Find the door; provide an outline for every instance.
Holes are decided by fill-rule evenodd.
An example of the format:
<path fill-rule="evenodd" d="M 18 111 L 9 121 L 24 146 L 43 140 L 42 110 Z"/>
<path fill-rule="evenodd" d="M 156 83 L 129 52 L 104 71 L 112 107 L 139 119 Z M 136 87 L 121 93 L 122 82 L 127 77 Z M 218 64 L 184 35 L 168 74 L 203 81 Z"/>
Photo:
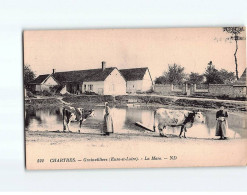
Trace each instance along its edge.
<path fill-rule="evenodd" d="M 98 94 L 101 95 L 103 95 L 103 88 L 99 88 L 98 90 Z"/>

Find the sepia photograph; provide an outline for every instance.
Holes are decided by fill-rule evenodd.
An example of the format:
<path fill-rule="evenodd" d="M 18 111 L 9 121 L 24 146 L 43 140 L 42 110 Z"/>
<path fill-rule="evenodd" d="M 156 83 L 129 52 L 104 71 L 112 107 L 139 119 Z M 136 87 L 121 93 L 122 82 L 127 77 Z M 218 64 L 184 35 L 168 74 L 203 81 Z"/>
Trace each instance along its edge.
<path fill-rule="evenodd" d="M 25 154 L 26 169 L 87 169 L 110 168 L 143 168 L 166 167 L 231 166 L 247 166 L 247 120 L 246 87 L 247 83 L 246 70 L 246 27 L 217 27 L 207 28 L 160 28 L 136 29 L 58 30 L 23 30 L 23 75 Z"/>
<path fill-rule="evenodd" d="M 246 50 L 247 0 L 172 0 L 103 0 L 39 0 L 35 1 L 25 0 L 0 0 L 0 60 L 1 64 L 0 79 L 0 192 L 8 192 L 71 193 L 139 193 L 172 192 L 179 193 L 222 192 L 247 192 L 247 72 Z"/>

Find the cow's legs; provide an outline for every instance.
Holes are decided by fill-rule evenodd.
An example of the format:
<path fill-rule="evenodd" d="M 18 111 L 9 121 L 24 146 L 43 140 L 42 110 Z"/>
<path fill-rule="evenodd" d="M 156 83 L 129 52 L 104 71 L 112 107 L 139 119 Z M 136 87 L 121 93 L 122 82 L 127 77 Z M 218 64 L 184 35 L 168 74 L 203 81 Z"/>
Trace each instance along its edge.
<path fill-rule="evenodd" d="M 181 126 L 181 130 L 179 136 L 181 138 L 184 127 L 185 126 Z"/>
<path fill-rule="evenodd" d="M 66 129 L 69 129 L 68 128 L 68 122 L 66 118 L 64 118 L 63 123 L 63 130 L 65 133 Z M 67 125 L 67 128 L 66 127 Z"/>
<path fill-rule="evenodd" d="M 155 133 L 156 129 L 156 125 L 157 127 L 156 121 L 157 123 L 156 118 L 156 111 L 154 111 L 154 117 L 153 130 Z"/>
<path fill-rule="evenodd" d="M 187 130 L 185 126 L 184 129 L 184 138 L 186 138 L 186 134 L 185 136 Z"/>
<path fill-rule="evenodd" d="M 69 125 L 71 121 L 69 120 L 67 124 L 68 130 L 68 132 L 71 132 L 69 128 Z"/>
<path fill-rule="evenodd" d="M 83 121 L 81 119 L 79 122 L 79 128 L 78 132 L 80 133 L 81 128 L 82 124 Z"/>
<path fill-rule="evenodd" d="M 64 121 L 63 119 L 63 131 L 66 131 L 65 119 Z"/>
<path fill-rule="evenodd" d="M 155 132 L 156 131 L 156 127 L 154 125 L 153 127 L 153 131 Z"/>
<path fill-rule="evenodd" d="M 164 134 L 163 129 L 166 127 L 162 126 L 164 127 L 159 126 L 158 129 L 159 127 L 159 132 L 161 137 L 168 137 Z"/>

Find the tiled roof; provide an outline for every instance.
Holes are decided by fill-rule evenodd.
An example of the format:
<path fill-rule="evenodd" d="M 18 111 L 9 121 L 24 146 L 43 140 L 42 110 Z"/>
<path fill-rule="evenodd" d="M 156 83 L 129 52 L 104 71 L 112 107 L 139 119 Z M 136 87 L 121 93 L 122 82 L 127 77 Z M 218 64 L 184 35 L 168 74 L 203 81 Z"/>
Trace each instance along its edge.
<path fill-rule="evenodd" d="M 126 80 L 126 81 L 141 80 L 142 80 L 148 68 L 144 67 L 146 68 L 141 68 L 125 69 L 121 69 L 120 71 L 122 75 L 123 75 Z"/>
<path fill-rule="evenodd" d="M 115 68 L 105 68 L 104 70 L 100 69 L 93 69 L 85 70 L 71 71 L 61 72 L 57 72 L 51 75 L 60 83 L 67 82 L 76 82 L 95 81 L 104 81 L 108 76 Z M 50 75 L 48 74 L 44 75 L 40 75 L 33 81 L 29 83 L 31 84 L 40 84 Z"/>
<path fill-rule="evenodd" d="M 62 83 L 63 82 L 76 82 L 95 81 L 104 81 L 108 76 L 115 68 L 107 68 L 103 70 L 101 69 L 95 69 L 83 70 L 73 71 L 61 72 L 57 72 L 53 75 L 55 79 Z"/>
<path fill-rule="evenodd" d="M 41 84 L 49 75 L 50 74 L 46 74 L 44 75 L 39 75 L 36 79 L 29 83 L 32 84 Z"/>

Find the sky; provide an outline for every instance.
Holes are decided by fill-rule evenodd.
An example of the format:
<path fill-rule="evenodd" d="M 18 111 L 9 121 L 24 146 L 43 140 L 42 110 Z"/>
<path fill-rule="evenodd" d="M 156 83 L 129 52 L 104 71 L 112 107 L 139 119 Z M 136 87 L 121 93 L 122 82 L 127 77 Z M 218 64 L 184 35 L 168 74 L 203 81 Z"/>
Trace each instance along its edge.
<path fill-rule="evenodd" d="M 36 75 L 52 73 L 52 69 L 56 69 L 57 72 L 66 71 L 101 68 L 101 62 L 105 61 L 107 67 L 117 67 L 117 69 L 143 67 L 149 67 L 153 79 L 163 74 L 168 68 L 168 64 L 178 64 L 184 67 L 186 73 L 194 72 L 203 73 L 209 61 L 213 62 L 217 69 L 224 69 L 235 72 L 235 64 L 234 57 L 235 47 L 235 42 L 225 39 L 231 35 L 223 31 L 222 28 L 166 28 L 162 29 L 118 29 L 96 30 L 58 30 L 36 31 L 24 31 L 24 64 L 29 65 Z M 240 77 L 246 66 L 246 41 L 242 40 L 237 42 L 239 47 L 237 53 Z M 241 34 L 245 37 L 246 31 Z"/>

